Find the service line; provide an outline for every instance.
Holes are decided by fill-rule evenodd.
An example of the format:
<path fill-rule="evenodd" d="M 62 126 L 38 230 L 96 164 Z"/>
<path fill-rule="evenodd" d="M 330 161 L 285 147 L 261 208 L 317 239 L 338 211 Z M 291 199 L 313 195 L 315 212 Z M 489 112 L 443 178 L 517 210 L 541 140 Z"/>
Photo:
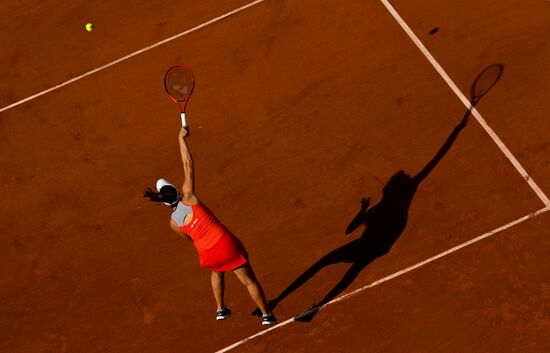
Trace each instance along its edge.
<path fill-rule="evenodd" d="M 239 12 L 240 12 L 265 1 L 266 0 L 256 0 L 210 20 L 185 31 L 148 46 L 108 63 L 95 69 L 89 71 L 81 75 L 68 80 L 64 82 L 33 95 L 11 104 L 0 109 L 0 113 L 25 103 L 46 94 L 61 88 L 98 72 L 145 52 L 193 32 L 212 24 L 220 21 Z"/>

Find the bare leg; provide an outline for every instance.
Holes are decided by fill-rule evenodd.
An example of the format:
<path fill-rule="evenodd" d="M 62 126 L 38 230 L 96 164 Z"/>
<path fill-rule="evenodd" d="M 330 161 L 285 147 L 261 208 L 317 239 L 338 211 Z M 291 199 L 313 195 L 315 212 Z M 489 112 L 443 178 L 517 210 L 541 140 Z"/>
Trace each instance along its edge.
<path fill-rule="evenodd" d="M 211 283 L 213 291 L 217 306 L 217 310 L 221 310 L 224 306 L 224 287 L 225 289 L 224 280 L 224 272 L 220 272 L 212 271 L 211 278 Z"/>
<path fill-rule="evenodd" d="M 268 314 L 267 303 L 263 290 L 260 284 L 257 280 L 250 264 L 248 262 L 246 265 L 233 271 L 238 278 L 246 287 L 251 297 L 261 311 L 263 315 Z"/>

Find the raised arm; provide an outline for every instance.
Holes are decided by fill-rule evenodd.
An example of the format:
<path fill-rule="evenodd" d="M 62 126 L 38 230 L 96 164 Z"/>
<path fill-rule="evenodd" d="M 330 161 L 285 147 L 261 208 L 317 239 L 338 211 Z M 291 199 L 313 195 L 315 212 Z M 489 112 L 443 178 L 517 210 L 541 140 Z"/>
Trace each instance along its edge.
<path fill-rule="evenodd" d="M 469 117 L 471 113 L 471 109 L 466 112 L 466 113 L 461 121 L 453 130 L 450 135 L 444 143 L 440 149 L 432 159 L 417 175 L 412 178 L 412 181 L 417 185 L 421 183 L 435 167 L 441 160 L 444 156 L 450 149 L 453 144 L 461 131 L 466 126 Z"/>
<path fill-rule="evenodd" d="M 188 135 L 188 131 L 186 127 L 182 127 L 178 136 L 178 139 L 180 150 L 183 165 L 184 179 L 182 189 L 182 197 L 184 202 L 193 204 L 199 202 L 194 193 L 194 180 L 193 161 L 185 140 L 186 136 Z"/>

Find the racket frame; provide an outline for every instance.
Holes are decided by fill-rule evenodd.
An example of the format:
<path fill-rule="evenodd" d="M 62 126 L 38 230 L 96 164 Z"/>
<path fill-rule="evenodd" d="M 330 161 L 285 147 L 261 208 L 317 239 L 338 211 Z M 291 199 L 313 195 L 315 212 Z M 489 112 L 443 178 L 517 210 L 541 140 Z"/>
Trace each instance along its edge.
<path fill-rule="evenodd" d="M 482 70 L 478 75 L 474 81 L 470 90 L 471 98 L 472 107 L 493 88 L 502 76 L 504 69 L 504 64 L 498 63 L 489 66 Z M 497 71 L 497 76 L 493 78 L 492 82 L 489 86 L 485 88 L 481 94 L 476 94 L 476 87 L 479 83 L 481 78 L 490 70 L 494 70 L 495 68 Z"/>
<path fill-rule="evenodd" d="M 194 74 L 191 68 L 184 64 L 178 64 L 173 66 L 172 66 L 166 71 L 164 79 L 164 85 L 166 92 L 172 101 L 179 107 L 180 111 L 181 122 L 183 127 L 187 127 L 186 116 L 185 112 L 186 106 L 194 90 L 195 84 L 195 79 Z M 168 89 L 166 80 L 168 74 L 171 70 L 177 68 L 182 68 L 189 72 L 191 75 L 193 82 L 191 90 L 184 100 L 179 100 L 171 95 Z"/>

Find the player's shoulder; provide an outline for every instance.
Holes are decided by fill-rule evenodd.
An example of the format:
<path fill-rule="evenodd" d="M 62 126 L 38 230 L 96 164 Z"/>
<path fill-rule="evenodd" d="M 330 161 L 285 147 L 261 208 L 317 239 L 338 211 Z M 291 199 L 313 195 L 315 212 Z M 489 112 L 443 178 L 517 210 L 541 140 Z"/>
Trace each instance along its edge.
<path fill-rule="evenodd" d="M 184 193 L 181 200 L 182 202 L 183 203 L 190 206 L 195 205 L 200 203 L 200 201 L 197 196 L 193 193 Z"/>

